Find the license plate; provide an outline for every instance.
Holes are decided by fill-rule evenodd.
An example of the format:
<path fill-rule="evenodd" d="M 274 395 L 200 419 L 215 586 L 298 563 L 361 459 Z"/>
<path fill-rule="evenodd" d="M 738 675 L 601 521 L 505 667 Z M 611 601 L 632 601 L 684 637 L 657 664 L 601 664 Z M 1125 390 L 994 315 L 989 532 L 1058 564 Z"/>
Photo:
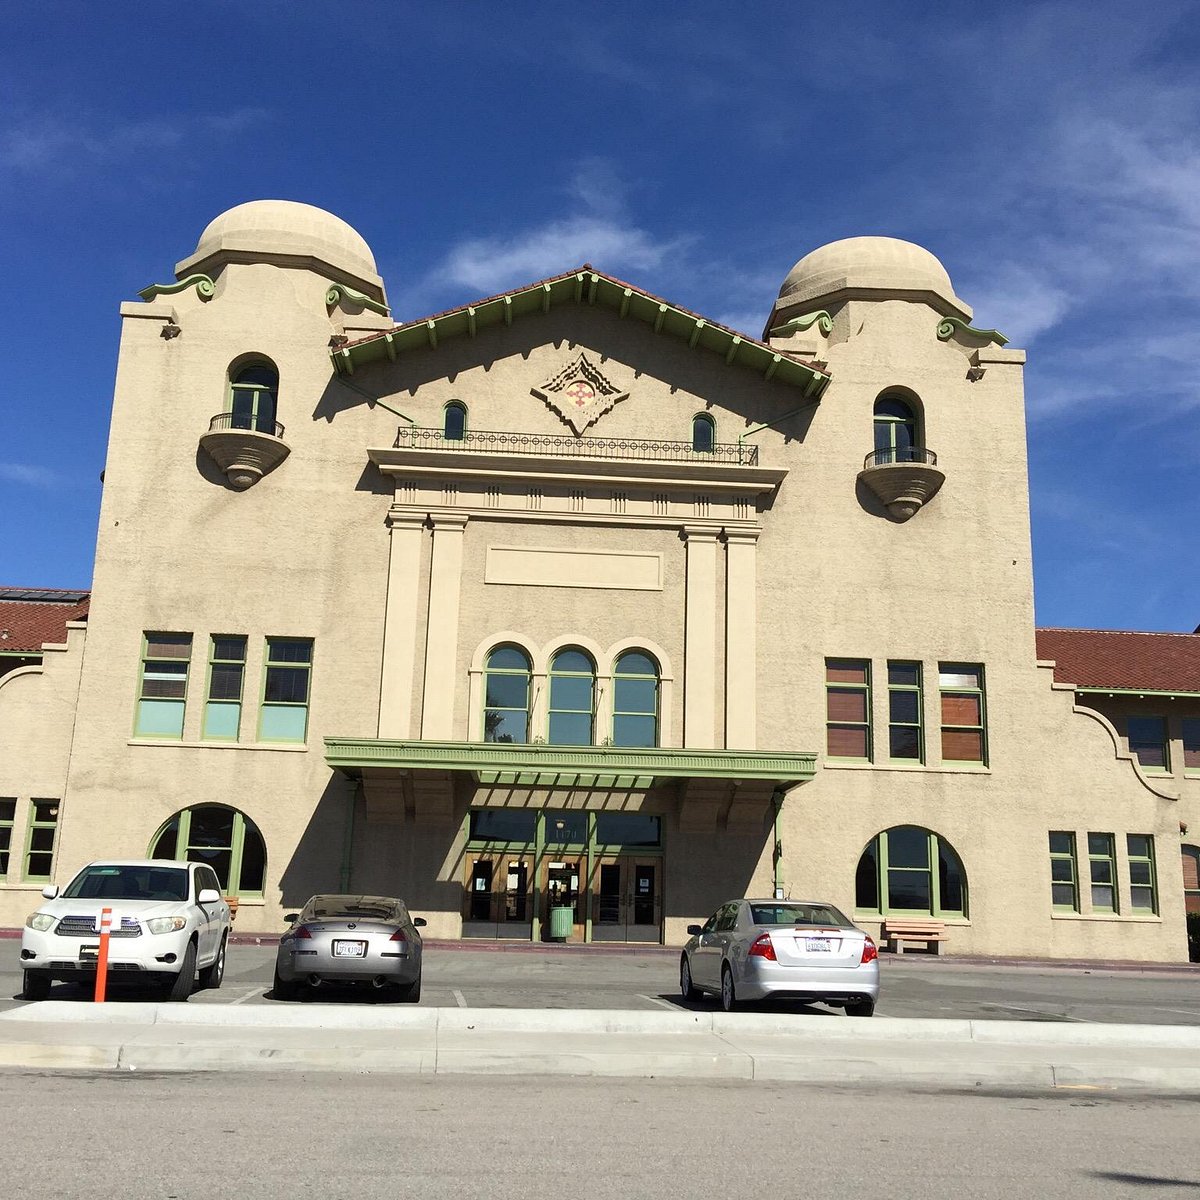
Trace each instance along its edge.
<path fill-rule="evenodd" d="M 96 961 L 98 958 L 99 945 L 80 945 L 78 955 L 80 961 Z"/>
<path fill-rule="evenodd" d="M 365 941 L 334 940 L 333 945 L 333 957 L 365 957 L 367 946 Z"/>
<path fill-rule="evenodd" d="M 805 950 L 808 952 L 831 952 L 833 948 L 833 944 L 831 939 L 823 938 L 805 938 Z"/>

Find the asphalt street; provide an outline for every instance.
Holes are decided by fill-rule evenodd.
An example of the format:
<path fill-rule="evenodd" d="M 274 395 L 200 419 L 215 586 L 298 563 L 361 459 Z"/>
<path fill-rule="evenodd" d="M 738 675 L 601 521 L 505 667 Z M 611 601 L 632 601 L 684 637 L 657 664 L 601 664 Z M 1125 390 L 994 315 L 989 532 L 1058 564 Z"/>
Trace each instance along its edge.
<path fill-rule="evenodd" d="M 1200 1025 L 1200 974 L 1185 969 L 1177 972 L 960 964 L 951 959 L 908 955 L 881 960 L 882 990 L 877 1012 L 879 1016 Z M 525 948 L 520 952 L 428 947 L 425 957 L 422 1005 L 432 1007 L 672 1010 L 692 1008 L 677 993 L 677 952 L 587 953 Z M 221 990 L 194 993 L 190 1004 L 278 1005 L 270 996 L 275 946 L 235 945 L 229 948 L 226 978 Z M 0 1011 L 20 1006 L 19 940 L 0 938 Z M 371 1004 L 380 1000 L 377 992 L 319 992 L 297 1003 Z M 152 998 L 143 990 L 117 985 L 108 992 L 113 1003 Z M 83 988 L 59 983 L 50 998 L 81 1000 L 88 996 Z M 833 1014 L 832 1010 L 797 1006 L 797 1011 Z"/>

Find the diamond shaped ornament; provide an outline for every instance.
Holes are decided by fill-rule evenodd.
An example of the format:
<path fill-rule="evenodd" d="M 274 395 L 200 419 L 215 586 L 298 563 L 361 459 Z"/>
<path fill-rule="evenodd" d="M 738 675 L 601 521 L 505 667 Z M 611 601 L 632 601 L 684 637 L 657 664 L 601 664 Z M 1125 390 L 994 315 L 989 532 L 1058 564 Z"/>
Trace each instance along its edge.
<path fill-rule="evenodd" d="M 543 401 L 579 435 L 630 394 L 614 385 L 582 351 L 575 358 L 541 386 L 532 388 L 532 393 Z"/>

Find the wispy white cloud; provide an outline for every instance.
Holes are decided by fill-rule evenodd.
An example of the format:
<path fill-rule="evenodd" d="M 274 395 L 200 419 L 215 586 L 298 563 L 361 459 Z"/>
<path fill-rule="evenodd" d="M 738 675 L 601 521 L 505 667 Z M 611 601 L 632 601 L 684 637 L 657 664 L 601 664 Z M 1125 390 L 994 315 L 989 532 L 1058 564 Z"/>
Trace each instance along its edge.
<path fill-rule="evenodd" d="M 50 469 L 34 465 L 5 462 L 0 462 L 0 481 L 19 486 L 46 489 L 55 486 L 58 482 L 58 476 Z"/>

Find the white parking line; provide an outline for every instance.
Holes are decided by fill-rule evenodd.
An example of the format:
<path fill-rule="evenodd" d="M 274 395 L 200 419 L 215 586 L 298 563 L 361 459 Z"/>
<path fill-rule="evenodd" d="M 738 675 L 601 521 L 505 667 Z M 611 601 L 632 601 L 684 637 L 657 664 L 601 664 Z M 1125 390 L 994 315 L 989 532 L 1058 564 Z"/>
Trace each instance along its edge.
<path fill-rule="evenodd" d="M 265 993 L 266 989 L 262 987 L 256 987 L 245 995 L 229 1003 L 234 1004 L 242 1004 L 257 996 Z"/>
<path fill-rule="evenodd" d="M 463 993 L 458 989 L 452 989 L 452 993 L 459 1008 L 466 1008 L 467 1004 Z"/>
<path fill-rule="evenodd" d="M 642 994 L 637 994 L 637 998 L 639 998 L 673 1011 L 678 1011 L 678 1006 L 667 1001 L 661 998 Z"/>

